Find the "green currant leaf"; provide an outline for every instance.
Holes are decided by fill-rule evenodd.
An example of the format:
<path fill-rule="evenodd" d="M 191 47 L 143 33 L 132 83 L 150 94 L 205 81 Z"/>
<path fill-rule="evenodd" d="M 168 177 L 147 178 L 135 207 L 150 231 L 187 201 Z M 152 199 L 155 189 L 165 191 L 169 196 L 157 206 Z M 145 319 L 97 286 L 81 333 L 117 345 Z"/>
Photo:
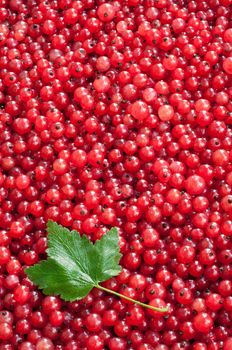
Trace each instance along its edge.
<path fill-rule="evenodd" d="M 55 260 L 49 258 L 27 269 L 26 272 L 29 278 L 41 289 L 42 289 L 44 294 L 49 295 L 59 295 L 66 301 L 71 301 L 78 300 L 83 298 L 90 292 L 93 287 L 92 283 L 86 284 L 80 283 L 79 279 L 71 274 L 69 274 L 67 270 L 58 264 Z"/>
<path fill-rule="evenodd" d="M 94 244 L 84 235 L 82 236 L 76 231 L 71 231 L 52 221 L 48 221 L 47 227 L 48 233 L 48 259 L 26 269 L 27 276 L 46 294 L 60 295 L 65 301 L 71 301 L 84 298 L 89 292 L 101 282 L 119 274 L 121 270 L 119 263 L 121 255 L 119 252 L 119 239 L 117 229 L 113 228 Z"/>
<path fill-rule="evenodd" d="M 117 276 L 120 272 L 122 268 L 118 265 L 121 255 L 119 252 L 118 237 L 117 228 L 112 228 L 108 233 L 102 236 L 102 238 L 95 243 L 95 248 L 98 254 L 99 258 L 95 263 L 99 266 L 97 266 L 98 276 L 102 281 L 107 280 L 109 275 L 112 276 Z"/>

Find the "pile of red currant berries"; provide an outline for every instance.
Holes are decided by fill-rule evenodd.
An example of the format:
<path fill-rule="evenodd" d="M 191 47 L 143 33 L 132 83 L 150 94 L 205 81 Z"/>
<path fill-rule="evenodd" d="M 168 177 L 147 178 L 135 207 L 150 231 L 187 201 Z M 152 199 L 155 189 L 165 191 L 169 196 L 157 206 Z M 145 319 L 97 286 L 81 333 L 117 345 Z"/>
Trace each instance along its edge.
<path fill-rule="evenodd" d="M 232 350 L 232 64 L 232 0 L 0 0 L 0 350 Z M 148 310 L 95 289 L 82 301 L 67 303 L 54 296 L 44 296 L 25 275 L 24 269 L 45 258 L 47 245 L 46 224 L 48 219 L 84 233 L 93 241 L 97 240 L 113 226 L 119 228 L 122 271 L 119 276 L 104 283 L 106 287 L 130 297 L 160 307 L 168 306 L 169 312 L 162 314 Z"/>

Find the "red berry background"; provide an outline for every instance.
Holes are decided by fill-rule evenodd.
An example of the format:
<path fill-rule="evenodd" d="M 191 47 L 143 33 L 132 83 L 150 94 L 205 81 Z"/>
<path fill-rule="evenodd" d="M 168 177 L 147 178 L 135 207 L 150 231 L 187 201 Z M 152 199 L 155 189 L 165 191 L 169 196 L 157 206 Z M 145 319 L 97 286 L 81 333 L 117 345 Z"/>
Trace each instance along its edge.
<path fill-rule="evenodd" d="M 114 0 L 0 0 L 0 313 L 0 350 L 154 350 L 232 350 L 232 345 L 232 55 L 232 0 Z M 106 287 L 158 307 L 170 307 L 166 315 L 144 309 L 95 289 L 83 301 L 66 303 L 53 296 L 44 296 L 26 277 L 23 269 L 46 257 L 46 223 L 50 219 L 85 234 L 94 242 L 115 225 L 119 230 L 123 269 L 120 275 L 104 283 Z"/>

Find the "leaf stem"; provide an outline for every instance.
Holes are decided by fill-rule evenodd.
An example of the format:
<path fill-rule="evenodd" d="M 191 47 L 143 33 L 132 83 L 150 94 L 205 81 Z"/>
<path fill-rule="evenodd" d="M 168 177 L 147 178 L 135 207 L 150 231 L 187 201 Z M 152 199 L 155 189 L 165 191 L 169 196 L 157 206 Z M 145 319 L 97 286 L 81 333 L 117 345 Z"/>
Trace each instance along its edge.
<path fill-rule="evenodd" d="M 139 301 L 126 296 L 122 294 L 116 292 L 110 289 L 103 287 L 98 284 L 94 286 L 99 289 L 108 293 L 110 293 L 116 296 L 124 299 L 133 303 L 141 306 L 158 312 L 163 313 L 168 311 L 168 308 L 159 308 L 143 303 Z"/>

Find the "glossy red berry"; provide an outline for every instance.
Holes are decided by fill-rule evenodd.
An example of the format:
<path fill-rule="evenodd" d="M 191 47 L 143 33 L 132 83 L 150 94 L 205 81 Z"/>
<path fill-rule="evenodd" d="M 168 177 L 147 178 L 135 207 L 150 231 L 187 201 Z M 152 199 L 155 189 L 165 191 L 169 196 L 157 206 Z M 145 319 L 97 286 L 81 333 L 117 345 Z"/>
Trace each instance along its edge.
<path fill-rule="evenodd" d="M 193 324 L 196 330 L 203 333 L 207 333 L 212 329 L 213 325 L 213 321 L 211 317 L 207 313 L 201 312 L 196 316 L 194 317 Z"/>
<path fill-rule="evenodd" d="M 6 341 L 11 339 L 13 335 L 13 331 L 12 326 L 8 323 L 0 323 L 0 338 L 2 341 Z"/>
<path fill-rule="evenodd" d="M 149 113 L 148 107 L 146 103 L 142 101 L 137 101 L 133 103 L 131 107 L 131 113 L 134 118 L 138 120 L 142 120 L 148 117 Z"/>
<path fill-rule="evenodd" d="M 115 9 L 113 5 L 106 3 L 102 3 L 104 4 L 100 5 L 97 11 L 98 16 L 101 21 L 105 22 L 109 22 L 114 18 L 115 14 Z"/>
<path fill-rule="evenodd" d="M 202 176 L 195 175 L 191 175 L 193 176 L 188 177 L 186 181 L 185 186 L 187 192 L 192 195 L 198 195 L 203 193 L 205 189 L 206 184 L 204 178 L 200 177 Z"/>

